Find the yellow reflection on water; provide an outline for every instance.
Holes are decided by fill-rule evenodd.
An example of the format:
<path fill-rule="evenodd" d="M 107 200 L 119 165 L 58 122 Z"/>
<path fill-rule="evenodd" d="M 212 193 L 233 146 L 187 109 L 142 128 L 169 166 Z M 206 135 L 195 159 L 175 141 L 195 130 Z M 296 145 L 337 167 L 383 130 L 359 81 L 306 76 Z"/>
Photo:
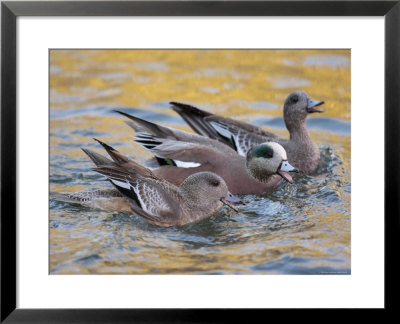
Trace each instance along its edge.
<path fill-rule="evenodd" d="M 280 116 L 284 99 L 292 91 L 302 89 L 315 99 L 325 100 L 326 116 L 350 120 L 350 50 L 105 50 L 101 51 L 85 50 L 53 50 L 50 56 L 50 63 L 53 68 L 50 81 L 51 96 L 83 96 L 86 105 L 141 107 L 149 103 L 172 100 L 192 102 L 213 106 L 222 106 L 233 114 L 252 113 L 253 110 L 246 106 L 246 102 L 268 102 L 276 105 L 274 109 L 268 110 L 270 114 Z M 74 106 L 69 102 L 56 101 L 51 103 L 51 108 L 64 108 Z"/>
<path fill-rule="evenodd" d="M 328 117 L 349 122 L 351 117 L 350 50 L 51 50 L 50 55 L 50 110 L 58 117 L 50 119 L 50 163 L 54 164 L 50 169 L 50 174 L 71 176 L 70 183 L 51 181 L 50 190 L 61 192 L 73 192 L 101 187 L 105 184 L 91 180 L 90 163 L 80 147 L 94 146 L 92 137 L 98 137 L 105 142 L 119 145 L 118 150 L 140 162 L 152 156 L 132 141 L 133 132 L 120 117 L 107 112 L 116 108 L 135 108 L 156 113 L 177 116 L 168 106 L 168 101 L 179 101 L 191 103 L 212 112 L 250 122 L 262 116 L 282 116 L 283 103 L 288 94 L 296 90 L 303 90 L 316 100 L 325 100 L 325 113 L 310 118 Z M 126 227 L 114 222 L 109 214 L 96 211 L 81 213 L 50 210 L 50 221 L 57 220 L 57 225 L 50 227 L 50 269 L 58 273 L 191 273 L 224 271 L 228 273 L 243 272 L 252 273 L 252 266 L 287 256 L 317 259 L 332 257 L 347 260 L 337 267 L 350 268 L 350 194 L 338 186 L 337 193 L 345 213 L 326 206 L 307 206 L 306 198 L 299 206 L 305 210 L 306 221 L 301 231 L 280 230 L 269 234 L 267 243 L 257 240 L 266 233 L 253 233 L 251 238 L 229 245 L 216 246 L 212 249 L 186 249 L 169 239 L 167 247 L 161 233 L 129 228 L 135 223 L 128 218 Z M 350 134 L 341 135 L 331 131 L 314 129 L 309 132 L 318 145 L 333 147 L 343 164 L 342 182 L 350 182 L 351 160 Z M 187 125 L 162 123 L 189 132 Z M 274 128 L 276 134 L 287 137 L 288 131 Z M 238 226 L 235 234 L 246 233 L 240 229 L 241 224 L 229 223 L 229 226 Z M 129 249 L 133 239 L 136 250 Z M 268 273 L 281 273 L 272 268 Z M 314 266 L 323 266 L 324 262 L 320 261 Z M 309 189 L 316 193 L 320 188 Z M 106 108 L 100 113 L 97 108 Z M 321 209 L 326 216 L 321 217 Z M 80 222 L 79 228 L 73 227 Z"/>

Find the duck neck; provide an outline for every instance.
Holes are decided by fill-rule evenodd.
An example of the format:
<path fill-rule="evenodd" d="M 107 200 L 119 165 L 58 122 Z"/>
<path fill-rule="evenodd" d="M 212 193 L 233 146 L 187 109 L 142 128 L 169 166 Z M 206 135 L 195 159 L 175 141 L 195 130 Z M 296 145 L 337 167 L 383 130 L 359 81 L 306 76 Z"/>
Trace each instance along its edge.
<path fill-rule="evenodd" d="M 311 139 L 306 127 L 306 123 L 304 119 L 303 121 L 295 123 L 289 123 L 285 121 L 287 129 L 288 129 L 290 136 L 290 140 L 300 143 L 312 142 L 311 141 Z"/>

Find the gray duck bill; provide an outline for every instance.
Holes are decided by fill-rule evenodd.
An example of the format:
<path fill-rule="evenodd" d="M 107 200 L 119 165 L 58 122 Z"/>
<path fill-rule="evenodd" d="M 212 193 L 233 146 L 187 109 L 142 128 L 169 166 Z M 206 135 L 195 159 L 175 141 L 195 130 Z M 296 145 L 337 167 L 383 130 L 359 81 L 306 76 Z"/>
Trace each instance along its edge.
<path fill-rule="evenodd" d="M 324 112 L 324 109 L 320 108 L 316 108 L 319 106 L 325 103 L 323 102 L 325 101 L 317 101 L 310 99 L 308 99 L 307 106 L 307 112 L 309 113 L 313 113 L 317 112 L 321 113 Z"/>
<path fill-rule="evenodd" d="M 226 205 L 235 211 L 238 212 L 238 210 L 233 204 L 233 203 L 237 204 L 241 204 L 244 205 L 244 203 L 237 197 L 228 191 L 227 195 L 223 198 L 220 199 L 222 203 Z"/>

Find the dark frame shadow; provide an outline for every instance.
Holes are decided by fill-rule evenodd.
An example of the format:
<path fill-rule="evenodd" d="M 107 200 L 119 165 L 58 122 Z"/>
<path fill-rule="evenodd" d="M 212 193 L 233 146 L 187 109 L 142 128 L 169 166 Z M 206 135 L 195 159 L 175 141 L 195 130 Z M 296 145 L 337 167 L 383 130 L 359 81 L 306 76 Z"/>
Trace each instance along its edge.
<path fill-rule="evenodd" d="M 0 321 L 7 323 L 113 323 L 144 323 L 155 322 L 159 323 L 239 322 L 241 318 L 249 320 L 267 316 L 267 309 L 216 309 L 210 310 L 176 309 L 19 309 L 16 305 L 17 296 L 16 289 L 16 194 L 17 190 L 16 179 L 16 112 L 16 43 L 17 39 L 16 20 L 19 16 L 384 16 L 385 20 L 385 215 L 385 310 L 393 310 L 398 306 L 395 301 L 395 290 L 399 283 L 398 274 L 393 259 L 397 259 L 398 251 L 390 254 L 389 250 L 397 248 L 400 225 L 399 157 L 400 153 L 399 137 L 400 111 L 400 0 L 394 1 L 146 1 L 28 1 L 5 1 L 1 3 L 1 242 L 1 313 Z"/>

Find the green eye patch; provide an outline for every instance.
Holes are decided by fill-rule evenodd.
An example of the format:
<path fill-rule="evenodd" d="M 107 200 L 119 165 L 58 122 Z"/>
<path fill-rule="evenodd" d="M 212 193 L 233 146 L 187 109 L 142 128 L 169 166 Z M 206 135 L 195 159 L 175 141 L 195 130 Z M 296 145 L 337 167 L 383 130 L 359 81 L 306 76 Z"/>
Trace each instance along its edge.
<path fill-rule="evenodd" d="M 256 157 L 268 158 L 272 158 L 274 153 L 272 147 L 266 144 L 262 144 L 253 149 L 251 154 Z"/>

